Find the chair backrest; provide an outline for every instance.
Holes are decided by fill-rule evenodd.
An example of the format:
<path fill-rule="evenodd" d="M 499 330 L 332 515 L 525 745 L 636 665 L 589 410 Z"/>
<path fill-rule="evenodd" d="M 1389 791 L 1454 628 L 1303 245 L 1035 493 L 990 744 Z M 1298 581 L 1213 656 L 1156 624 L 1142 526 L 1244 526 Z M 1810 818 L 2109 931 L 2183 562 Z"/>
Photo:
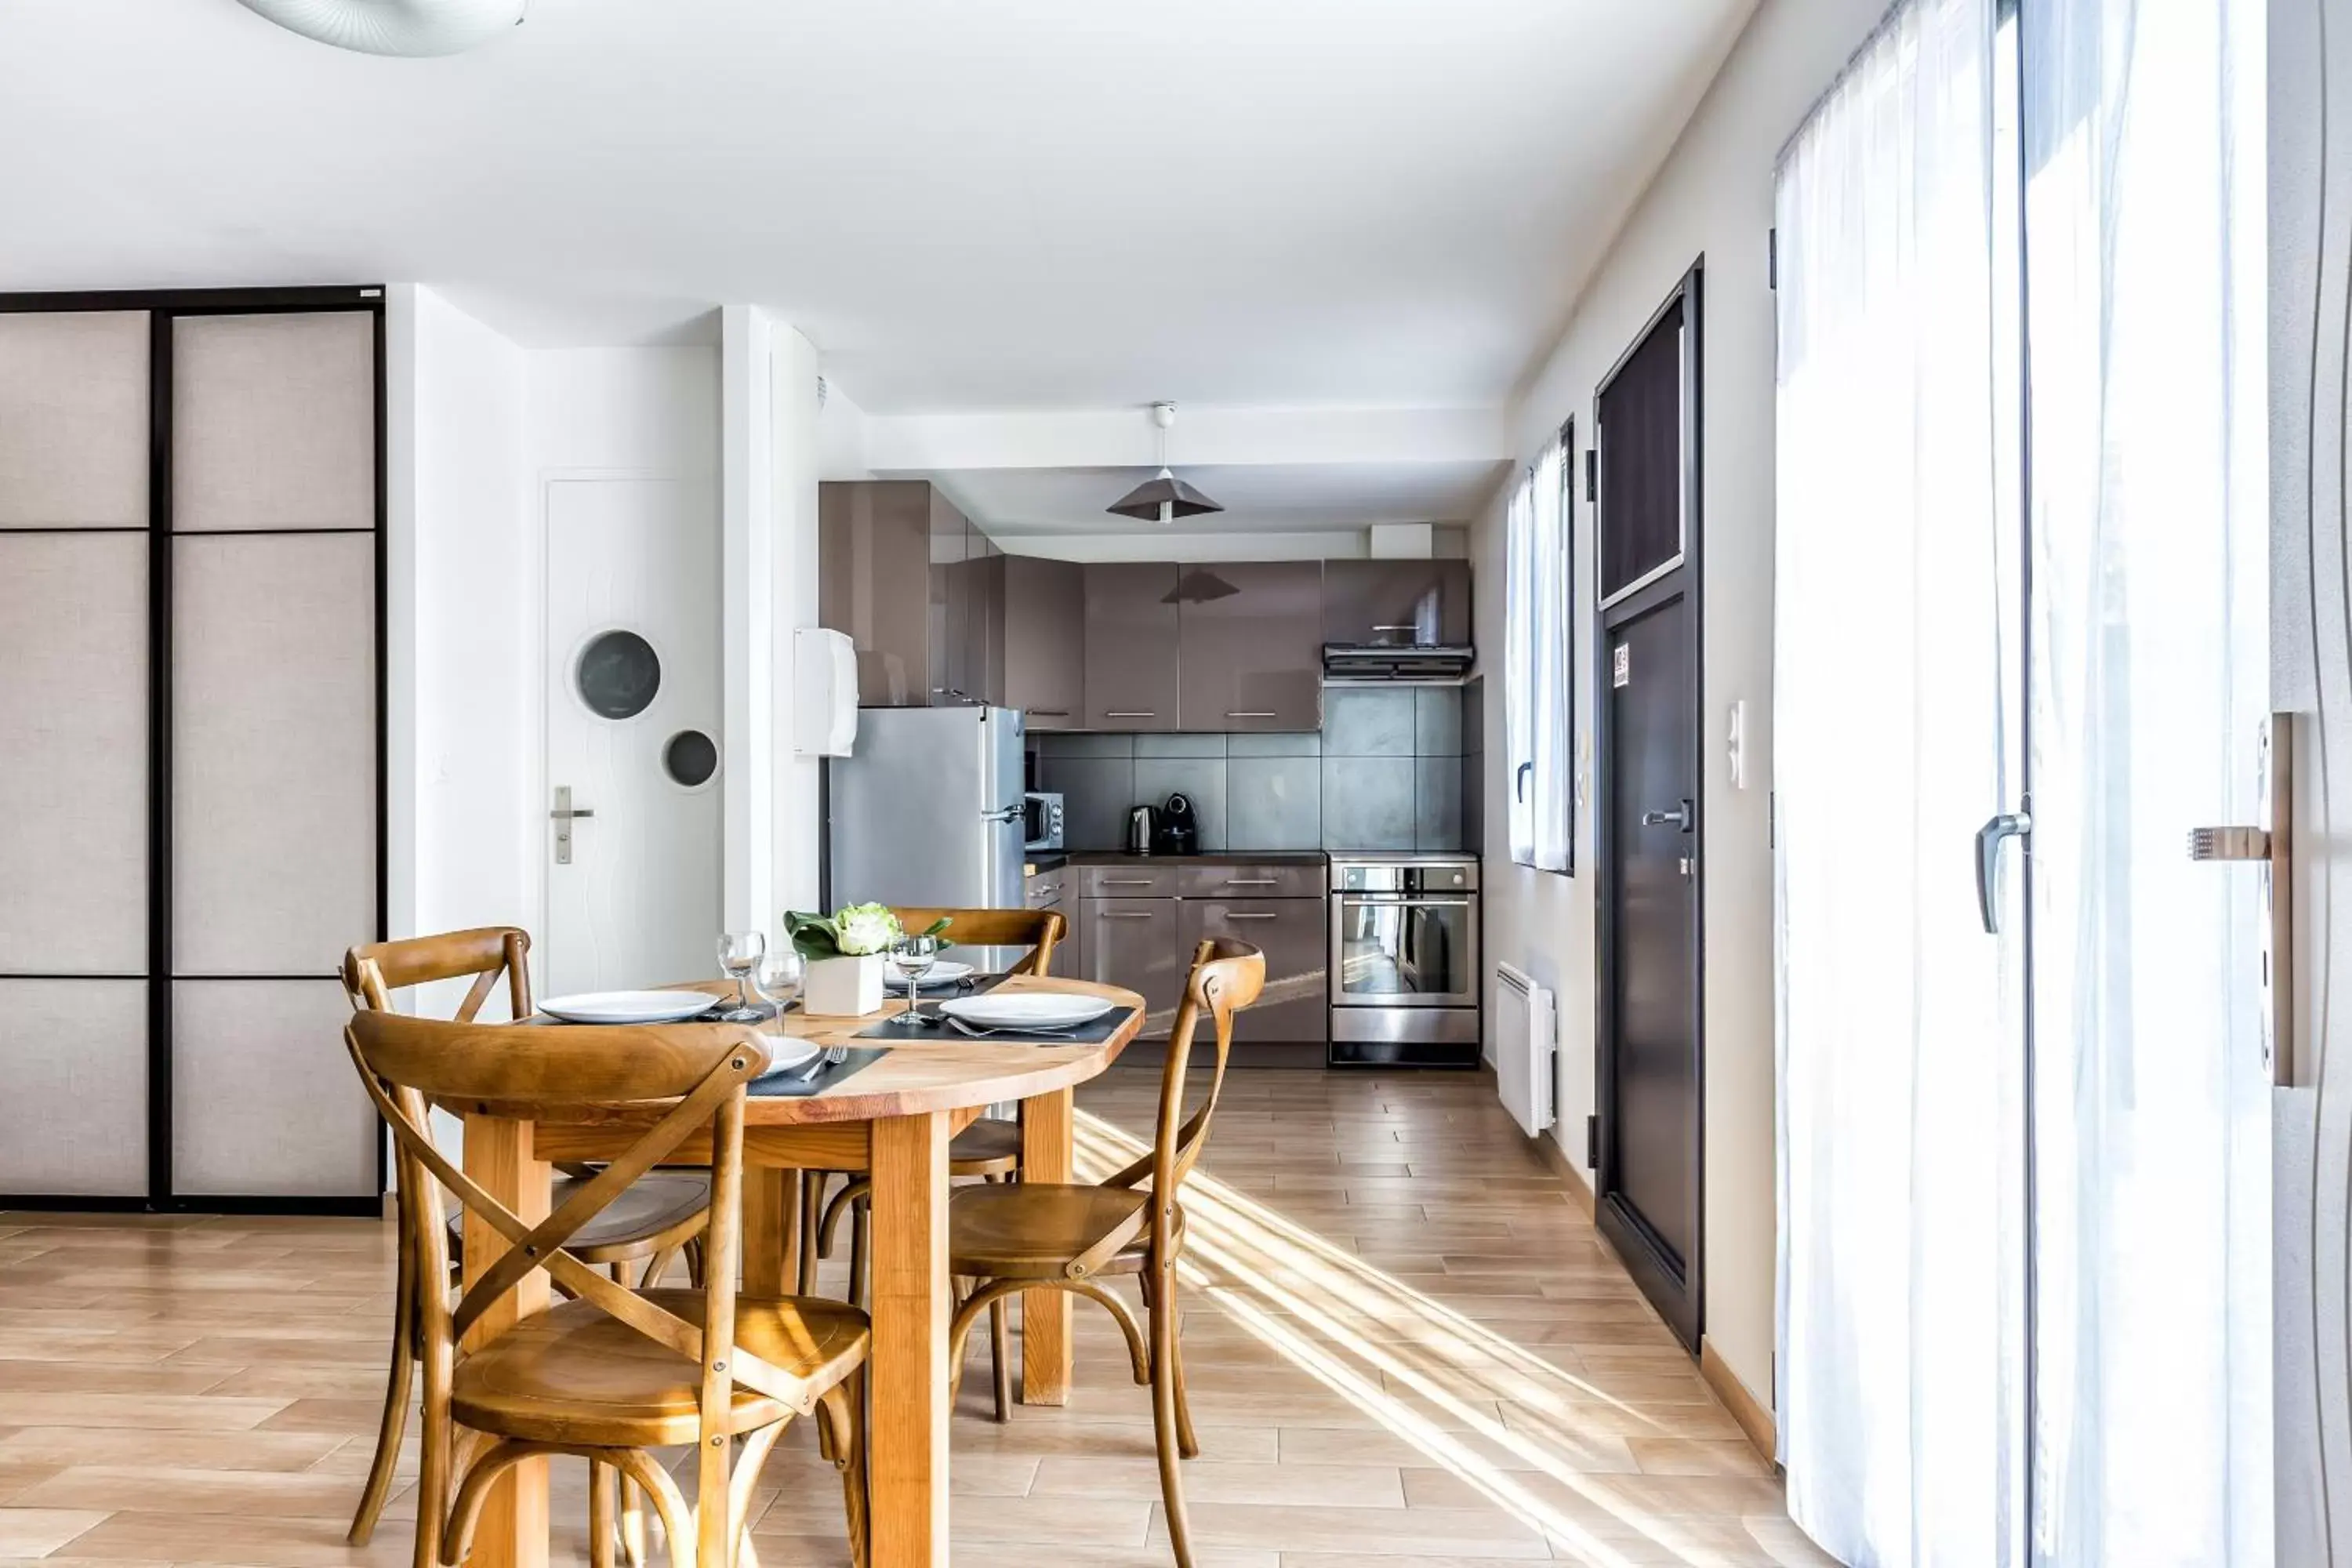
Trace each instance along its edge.
<path fill-rule="evenodd" d="M 920 932 L 942 919 L 950 921 L 943 935 L 955 945 L 978 948 L 1021 947 L 1031 950 L 1025 957 L 1012 966 L 1010 973 L 1040 976 L 1048 973 L 1054 949 L 1066 932 L 1066 920 L 1057 911 L 993 909 L 901 908 L 893 910 L 908 932 Z"/>
<path fill-rule="evenodd" d="M 741 1241 L 741 1174 L 746 1084 L 767 1068 L 770 1053 L 756 1030 L 731 1025 L 602 1026 L 492 1026 L 418 1018 L 371 1008 L 355 1012 L 345 1031 L 346 1045 L 372 1099 L 395 1131 L 402 1163 L 403 1213 L 425 1280 L 448 1277 L 446 1194 L 509 1242 L 508 1248 L 469 1287 L 453 1310 L 438 1291 L 418 1292 L 427 1388 L 446 1388 L 457 1342 L 493 1306 L 534 1272 L 544 1272 L 568 1293 L 701 1364 L 705 1419 L 728 1411 L 737 1382 L 808 1413 L 814 1396 L 803 1382 L 731 1344 Z M 562 1250 L 575 1233 L 649 1170 L 708 1129 L 712 1177 L 706 1248 L 704 1324 L 697 1326 L 624 1288 Z M 576 1184 L 552 1214 L 533 1226 L 454 1166 L 434 1143 L 426 1119 L 435 1100 L 493 1107 L 521 1121 L 613 1121 L 617 1107 L 645 1131 L 599 1173 Z"/>
<path fill-rule="evenodd" d="M 1231 939 L 1209 939 L 1198 943 L 1164 1058 L 1154 1141 L 1151 1151 L 1107 1180 L 1106 1184 L 1129 1186 L 1149 1176 L 1152 1195 L 1149 1219 L 1153 1245 L 1162 1258 L 1170 1256 L 1178 1194 L 1205 1143 L 1229 1060 L 1234 1015 L 1256 1002 L 1265 982 L 1265 960 L 1260 948 Z M 1213 1023 L 1213 1060 L 1206 1095 L 1188 1118 L 1183 1110 L 1196 1029 L 1204 1013 Z"/>
<path fill-rule="evenodd" d="M 515 927 L 490 927 L 354 946 L 346 952 L 341 969 L 342 982 L 354 1009 L 389 1011 L 390 993 L 415 985 L 470 977 L 475 981 L 455 1015 L 458 1022 L 471 1023 L 477 1016 L 501 974 L 507 979 L 512 1018 L 529 1018 L 533 1011 L 528 958 L 530 942 L 528 932 Z"/>

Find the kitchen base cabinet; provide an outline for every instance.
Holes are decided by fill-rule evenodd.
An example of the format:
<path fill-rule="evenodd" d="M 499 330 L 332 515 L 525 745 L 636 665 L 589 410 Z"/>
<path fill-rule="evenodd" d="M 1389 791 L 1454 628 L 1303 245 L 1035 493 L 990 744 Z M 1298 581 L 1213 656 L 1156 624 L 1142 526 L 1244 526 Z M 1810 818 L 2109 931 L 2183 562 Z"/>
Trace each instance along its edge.
<path fill-rule="evenodd" d="M 1081 901 L 1081 920 L 1084 927 L 1083 979 L 1132 990 L 1145 997 L 1147 1015 L 1140 1035 L 1144 1038 L 1166 1039 L 1181 998 L 1188 966 L 1180 934 L 1179 902 L 1172 899 L 1087 899 Z"/>
<path fill-rule="evenodd" d="M 1322 1043 L 1327 1037 L 1328 995 L 1327 979 L 1328 940 L 1325 901 L 1320 899 L 1187 899 L 1181 902 L 1179 926 L 1181 949 L 1189 954 L 1202 939 L 1234 939 L 1259 946 L 1265 958 L 1265 982 L 1258 1003 L 1235 1016 L 1234 1037 L 1237 1043 Z"/>

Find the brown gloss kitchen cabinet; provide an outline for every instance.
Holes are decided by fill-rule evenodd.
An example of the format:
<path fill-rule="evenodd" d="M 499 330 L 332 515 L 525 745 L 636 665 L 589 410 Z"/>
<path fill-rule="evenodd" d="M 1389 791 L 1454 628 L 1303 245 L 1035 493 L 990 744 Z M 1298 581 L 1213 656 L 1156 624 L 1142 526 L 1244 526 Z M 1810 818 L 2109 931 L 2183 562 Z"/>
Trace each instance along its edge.
<path fill-rule="evenodd" d="M 1024 710 L 1030 731 L 1079 729 L 1085 718 L 1086 620 L 1084 568 L 1076 563 L 1009 554 L 997 560 L 1002 573 L 1002 614 L 1003 705 Z"/>
<path fill-rule="evenodd" d="M 1326 900 L 1321 897 L 1283 898 L 1187 898 L 1179 904 L 1179 947 L 1189 953 L 1203 939 L 1232 938 L 1258 946 L 1265 958 L 1265 981 L 1258 1004 L 1236 1016 L 1233 1038 L 1242 1043 L 1302 1043 L 1326 1040 L 1328 1022 L 1328 959 L 1329 942 Z"/>
<path fill-rule="evenodd" d="M 1264 563 L 1186 564 L 1178 569 L 1180 728 L 1194 732 L 1307 731 L 1320 728 L 1321 645 L 1318 631 L 1322 611 L 1322 562 L 1267 562 Z"/>
<path fill-rule="evenodd" d="M 923 480 L 831 481 L 819 485 L 819 624 L 850 636 L 856 649 L 861 706 L 924 706 L 1001 702 L 1004 679 L 1003 555 L 937 488 Z"/>
<path fill-rule="evenodd" d="M 1326 562 L 1322 588 L 1322 637 L 1325 642 L 1353 646 L 1381 645 L 1466 646 L 1472 644 L 1470 563 L 1458 559 L 1349 559 Z"/>
<path fill-rule="evenodd" d="M 1145 998 L 1147 1016 L 1140 1034 L 1146 1038 L 1165 1038 L 1171 1029 L 1187 972 L 1180 939 L 1179 901 L 1171 898 L 1086 898 L 1080 900 L 1081 978 L 1137 992 Z"/>
<path fill-rule="evenodd" d="M 1084 566 L 1084 729 L 1119 731 L 1174 731 L 1179 728 L 1179 608 L 1175 597 L 1180 569 L 1171 563 L 1090 563 Z"/>

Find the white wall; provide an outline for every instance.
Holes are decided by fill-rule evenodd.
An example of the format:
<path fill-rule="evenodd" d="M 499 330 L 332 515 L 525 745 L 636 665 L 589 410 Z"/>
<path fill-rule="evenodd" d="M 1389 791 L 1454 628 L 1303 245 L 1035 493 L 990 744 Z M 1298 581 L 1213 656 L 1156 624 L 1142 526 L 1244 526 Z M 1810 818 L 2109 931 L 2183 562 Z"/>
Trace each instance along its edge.
<path fill-rule="evenodd" d="M 1590 438 L 1592 389 L 1689 266 L 1703 256 L 1703 559 L 1706 629 L 1701 755 L 1705 830 L 1706 1080 L 1704 1258 L 1706 1334 L 1734 1375 L 1769 1405 L 1775 1340 L 1774 980 L 1769 816 L 1772 563 L 1773 319 L 1767 268 L 1775 153 L 1884 11 L 1884 0 L 1765 0 L 1580 299 L 1568 327 L 1513 409 L 1513 434 L 1523 462 L 1572 414 L 1580 447 Z M 1486 910 L 1490 956 L 1515 961 L 1560 994 L 1560 1144 L 1580 1163 L 1593 1094 L 1594 883 L 1590 812 L 1579 804 L 1576 878 L 1530 872 L 1508 863 L 1503 769 L 1488 769 Z M 1577 505 L 1579 758 L 1589 757 L 1597 686 L 1591 610 L 1594 555 L 1589 509 Z M 1473 531 L 1479 647 L 1503 647 L 1503 524 L 1499 496 Z M 1731 790 L 1723 742 L 1730 703 L 1747 701 L 1750 787 Z M 1487 733 L 1504 734 L 1501 672 L 1486 666 Z"/>
<path fill-rule="evenodd" d="M 530 616 L 517 613 L 536 578 L 537 554 L 529 522 L 524 451 L 526 354 L 423 286 L 392 289 L 387 306 L 390 495 L 388 676 L 392 689 L 393 934 L 509 923 L 536 926 L 540 897 L 528 781 L 535 763 L 536 659 Z"/>

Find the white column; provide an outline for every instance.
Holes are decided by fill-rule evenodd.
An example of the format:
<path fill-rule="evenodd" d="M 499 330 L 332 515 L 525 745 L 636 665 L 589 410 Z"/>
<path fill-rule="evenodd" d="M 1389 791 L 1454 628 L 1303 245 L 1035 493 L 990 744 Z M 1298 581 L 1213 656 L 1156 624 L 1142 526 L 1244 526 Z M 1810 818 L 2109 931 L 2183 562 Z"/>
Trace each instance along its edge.
<path fill-rule="evenodd" d="M 728 305 L 722 310 L 722 673 L 724 742 L 722 782 L 723 855 L 722 900 L 726 929 L 773 931 L 780 921 L 772 869 L 775 756 L 780 739 L 774 721 L 777 646 L 773 597 L 775 533 L 771 479 L 772 432 L 770 412 L 770 324 L 764 313 L 748 305 Z"/>
<path fill-rule="evenodd" d="M 818 893 L 820 761 L 793 753 L 793 630 L 817 625 L 817 354 L 813 345 L 795 330 L 751 306 L 726 306 L 722 313 L 723 637 L 725 717 L 723 900 L 728 929 L 761 929 L 779 936 L 783 910 L 815 908 Z"/>
<path fill-rule="evenodd" d="M 774 731 L 779 738 L 773 803 L 772 885 L 782 908 L 814 909 L 817 906 L 823 825 L 820 805 L 823 761 L 794 754 L 791 745 L 793 731 L 793 629 L 818 626 L 819 360 L 816 349 L 804 336 L 782 322 L 771 327 L 772 499 L 774 535 L 772 564 L 778 646 L 773 687 Z"/>

